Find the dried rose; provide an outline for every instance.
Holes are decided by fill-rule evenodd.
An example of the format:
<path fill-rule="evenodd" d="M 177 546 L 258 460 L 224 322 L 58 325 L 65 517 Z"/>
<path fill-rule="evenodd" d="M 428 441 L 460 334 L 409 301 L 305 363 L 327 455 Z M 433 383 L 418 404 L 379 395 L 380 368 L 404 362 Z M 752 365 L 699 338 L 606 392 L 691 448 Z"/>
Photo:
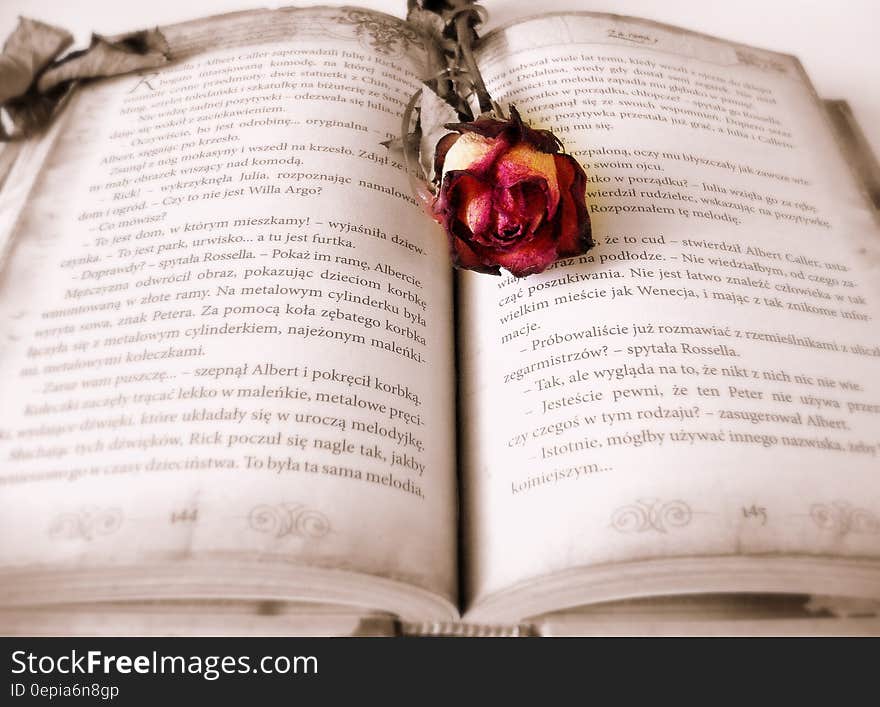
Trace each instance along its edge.
<path fill-rule="evenodd" d="M 550 131 L 532 129 L 524 123 L 515 108 L 510 107 L 511 119 L 482 118 L 468 123 L 447 124 L 447 129 L 455 131 L 438 140 L 435 155 L 435 173 L 439 182 L 439 189 L 432 206 L 433 216 L 447 231 L 453 263 L 458 267 L 498 275 L 501 266 L 517 277 L 538 273 L 558 259 L 584 254 L 593 244 L 589 217 L 585 202 L 586 175 L 574 157 L 559 152 L 560 142 Z"/>

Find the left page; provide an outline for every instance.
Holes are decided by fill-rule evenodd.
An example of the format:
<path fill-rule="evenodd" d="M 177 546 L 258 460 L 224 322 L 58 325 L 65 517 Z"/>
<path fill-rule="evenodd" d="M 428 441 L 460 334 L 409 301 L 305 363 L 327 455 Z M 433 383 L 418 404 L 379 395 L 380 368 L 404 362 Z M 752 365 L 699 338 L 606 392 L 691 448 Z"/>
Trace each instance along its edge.
<path fill-rule="evenodd" d="M 350 8 L 247 12 L 166 28 L 174 60 L 164 69 L 97 82 L 81 89 L 46 139 L 54 141 L 12 235 L 0 285 L 2 408 L 0 414 L 0 599 L 3 604 L 200 596 L 312 599 L 360 604 L 422 619 L 455 616 L 456 562 L 451 281 L 445 246 L 410 195 L 407 175 L 379 143 L 398 132 L 403 106 L 419 86 L 422 52 L 418 34 L 395 18 Z"/>

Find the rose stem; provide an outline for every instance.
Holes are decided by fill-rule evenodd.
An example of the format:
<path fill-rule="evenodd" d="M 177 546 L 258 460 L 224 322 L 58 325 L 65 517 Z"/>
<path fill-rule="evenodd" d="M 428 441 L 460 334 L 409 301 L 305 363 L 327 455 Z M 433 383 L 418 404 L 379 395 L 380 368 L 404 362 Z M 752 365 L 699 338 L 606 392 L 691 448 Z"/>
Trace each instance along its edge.
<path fill-rule="evenodd" d="M 438 96 L 446 100 L 450 91 L 449 78 L 444 78 L 443 74 L 448 71 L 446 59 L 443 49 L 429 32 L 423 31 L 424 40 L 423 44 L 425 48 L 427 57 L 427 80 L 436 79 L 436 92 Z M 414 10 L 421 8 L 416 0 L 407 0 L 408 18 Z"/>
<path fill-rule="evenodd" d="M 464 6 L 472 4 L 468 0 L 460 4 L 461 8 L 455 18 L 455 27 L 456 37 L 465 66 L 474 87 L 481 113 L 493 112 L 493 103 L 491 97 L 486 88 L 474 56 L 472 47 L 473 31 L 470 25 L 472 11 L 468 11 Z"/>

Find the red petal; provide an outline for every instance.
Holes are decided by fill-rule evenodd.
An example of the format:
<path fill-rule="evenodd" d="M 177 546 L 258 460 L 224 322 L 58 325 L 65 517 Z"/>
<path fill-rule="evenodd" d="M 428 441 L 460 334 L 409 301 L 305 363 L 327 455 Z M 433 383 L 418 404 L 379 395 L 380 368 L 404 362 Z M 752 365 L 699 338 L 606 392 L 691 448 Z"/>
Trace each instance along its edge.
<path fill-rule="evenodd" d="M 558 154 L 554 156 L 556 163 L 559 188 L 561 199 L 558 220 L 557 245 L 559 257 L 570 257 L 584 253 L 593 245 L 589 215 L 586 207 L 585 198 L 586 176 L 580 164 L 568 154 Z"/>
<path fill-rule="evenodd" d="M 498 266 L 487 261 L 482 257 L 463 240 L 450 233 L 449 232 L 450 255 L 454 266 L 459 268 L 472 270 L 478 272 L 490 274 L 499 275 L 500 273 Z"/>
<path fill-rule="evenodd" d="M 508 189 L 497 185 L 493 197 L 493 208 L 495 219 L 494 236 L 500 246 L 509 241 L 504 235 L 505 229 L 512 227 L 514 231 L 519 225 L 520 238 L 534 234 L 548 215 L 548 207 L 547 184 L 543 179 L 536 178 L 528 180 L 523 180 L 513 185 Z"/>
<path fill-rule="evenodd" d="M 560 198 L 556 165 L 554 156 L 537 151 L 525 143 L 521 143 L 512 147 L 499 158 L 495 167 L 495 183 L 499 186 L 511 187 L 519 182 L 526 181 L 540 183 L 545 192 L 547 200 L 547 218 L 553 218 L 557 210 Z"/>
<path fill-rule="evenodd" d="M 489 118 L 483 118 L 463 123 L 449 123 L 444 125 L 445 128 L 461 133 L 469 132 L 478 134 L 487 138 L 494 139 L 503 133 L 511 130 L 512 126 L 510 121 L 497 120 Z"/>
<path fill-rule="evenodd" d="M 455 219 L 459 221 L 473 234 L 479 235 L 484 233 L 492 227 L 492 191 L 485 183 L 466 171 L 448 172 L 441 187 L 440 198 L 440 207 L 445 216 L 444 225 L 449 229 Z"/>
<path fill-rule="evenodd" d="M 435 156 L 434 160 L 435 170 L 435 175 L 438 182 L 443 172 L 443 166 L 447 152 L 458 139 L 461 136 L 457 133 L 449 133 L 440 139 L 437 143 L 435 150 Z"/>
<path fill-rule="evenodd" d="M 554 229 L 551 224 L 546 224 L 534 238 L 520 246 L 514 247 L 506 251 L 496 251 L 491 254 L 491 259 L 506 269 L 516 277 L 539 273 L 557 259 L 557 249 L 553 234 Z"/>
<path fill-rule="evenodd" d="M 546 153 L 552 154 L 557 152 L 561 146 L 561 142 L 552 132 L 545 130 L 534 129 L 524 122 L 515 106 L 510 105 L 509 110 L 511 114 L 511 123 L 515 125 L 519 136 L 519 140 L 526 142 L 536 149 Z"/>
<path fill-rule="evenodd" d="M 548 212 L 549 208 L 548 203 L 547 185 L 543 182 L 524 182 L 522 188 L 526 203 L 526 213 L 529 220 L 528 233 L 535 233 L 544 219 L 549 216 Z"/>

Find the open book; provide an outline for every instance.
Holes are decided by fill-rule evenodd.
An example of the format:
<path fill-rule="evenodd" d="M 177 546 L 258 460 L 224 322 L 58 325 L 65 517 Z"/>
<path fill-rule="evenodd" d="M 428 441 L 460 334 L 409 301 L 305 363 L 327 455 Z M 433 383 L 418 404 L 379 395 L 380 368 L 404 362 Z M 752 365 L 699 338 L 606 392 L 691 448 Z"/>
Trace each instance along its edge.
<path fill-rule="evenodd" d="M 355 8 L 310 8 L 232 14 L 164 28 L 175 59 L 164 69 L 95 82 L 79 89 L 45 137 L 18 147 L 1 195 L 3 262 L 0 283 L 0 616 L 4 632 L 87 632 L 337 630 L 351 616 L 541 626 L 541 617 L 579 606 L 673 595 L 823 595 L 855 600 L 880 598 L 880 236 L 864 190 L 843 156 L 821 104 L 796 59 L 640 20 L 587 13 L 541 16 L 490 33 L 480 43 L 479 60 L 493 96 L 516 107 L 533 126 L 552 129 L 586 169 L 595 250 L 524 280 L 451 272 L 445 237 L 412 195 L 405 167 L 379 143 L 400 133 L 401 114 L 425 73 L 419 33 L 398 19 Z"/>

